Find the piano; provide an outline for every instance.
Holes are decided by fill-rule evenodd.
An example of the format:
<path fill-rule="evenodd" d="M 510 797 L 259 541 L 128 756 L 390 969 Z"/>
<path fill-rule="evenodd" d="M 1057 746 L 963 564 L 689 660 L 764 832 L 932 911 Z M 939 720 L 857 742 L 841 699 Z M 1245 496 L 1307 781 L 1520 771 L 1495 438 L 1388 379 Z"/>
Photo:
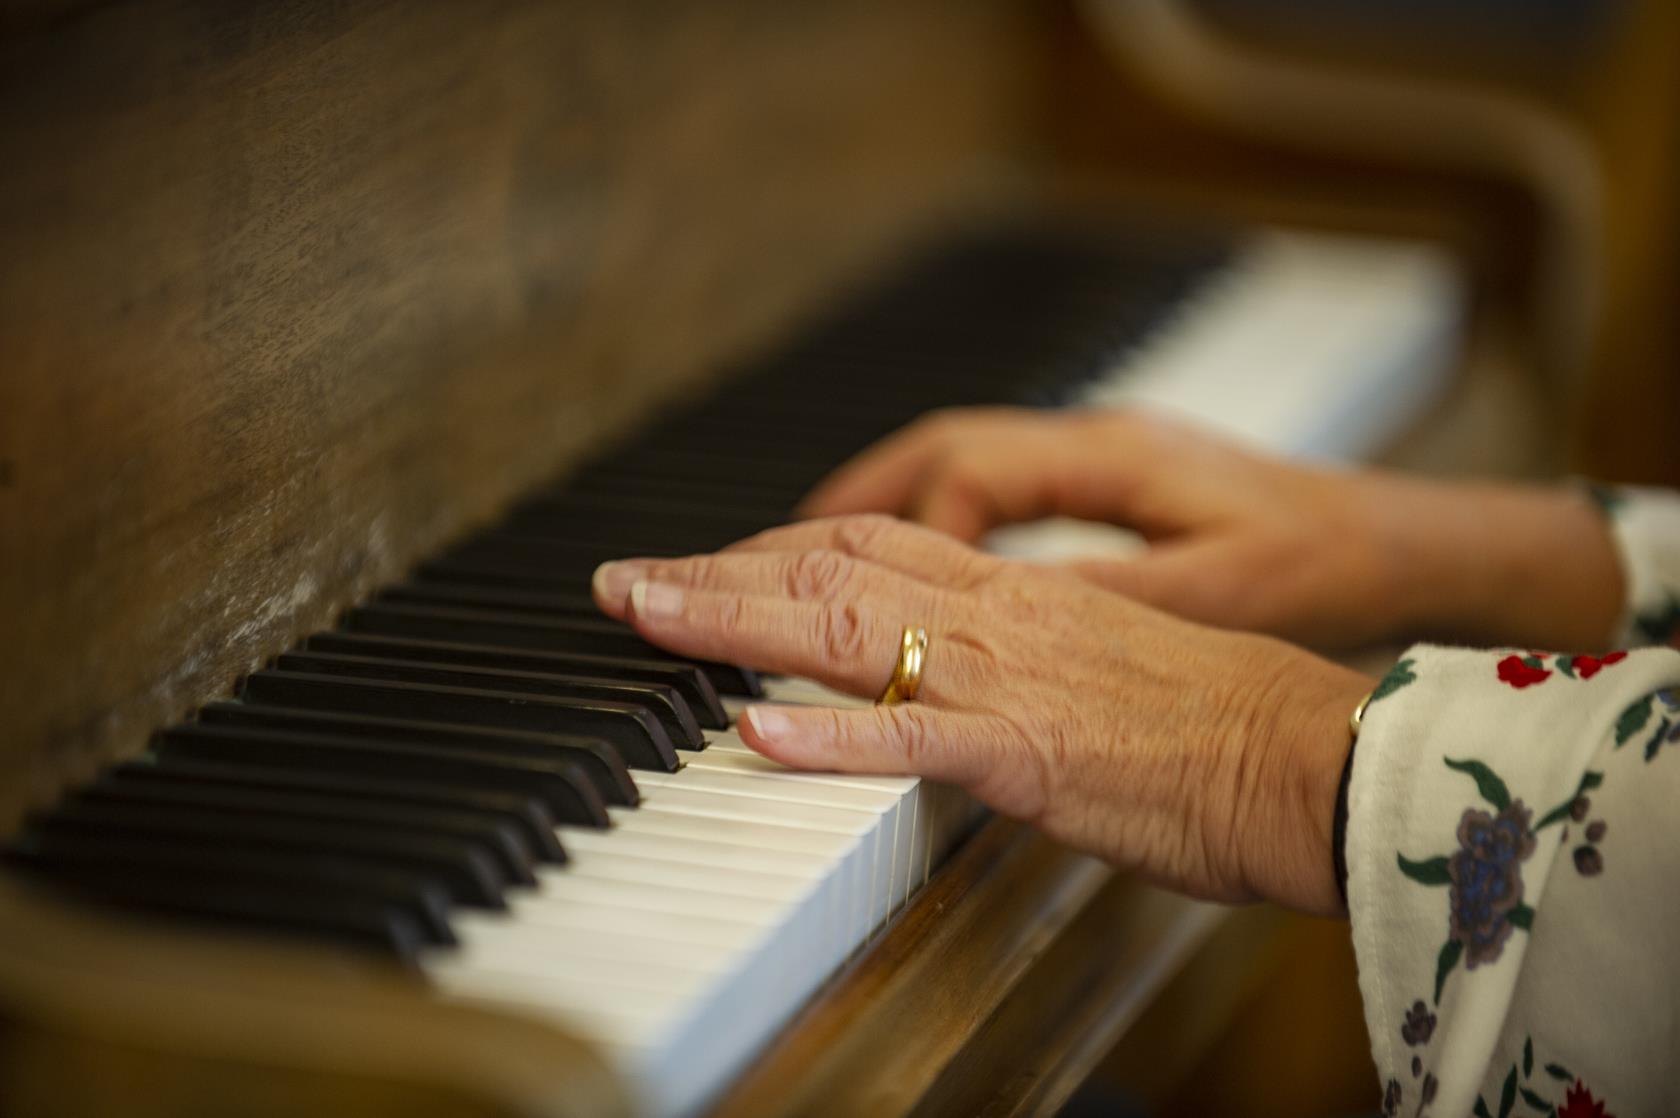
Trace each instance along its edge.
<path fill-rule="evenodd" d="M 381 307 L 375 333 L 407 321 L 386 299 L 460 274 L 369 279 L 345 265 L 341 293 L 294 294 L 231 271 L 204 299 L 212 334 L 233 320 L 231 353 L 205 358 L 114 308 L 94 312 L 107 343 L 138 330 L 150 361 L 209 360 L 208 394 L 137 438 L 158 459 L 173 439 L 203 435 L 271 463 L 206 508 L 170 505 L 186 530 L 111 503 L 120 481 L 60 509 L 82 455 L 107 470 L 111 456 L 10 428 L 3 500 L 9 525 L 42 531 L 33 544 L 10 532 L 21 637 L 81 616 L 72 597 L 113 569 L 102 545 L 79 553 L 65 525 L 94 510 L 120 538 L 108 546 L 154 597 L 110 616 L 133 627 L 116 659 L 133 672 L 115 683 L 88 640 L 123 643 L 126 633 L 107 619 L 39 646 L 50 669 L 105 690 L 76 718 L 14 685 L 42 676 L 14 644 L 7 712 L 18 804 L 0 881 L 0 1077 L 23 1113 L 98 1112 L 109 1081 L 139 1084 L 155 1112 L 267 1113 L 276 1098 L 483 1112 L 675 1115 L 823 1111 L 822 1097 L 798 1099 L 775 1079 L 803 1060 L 822 1084 L 809 1037 L 827 1036 L 912 943 L 938 940 L 944 912 L 972 943 L 1009 946 L 1000 971 L 1037 955 L 1105 883 L 1109 871 L 1065 852 L 1049 852 L 956 792 L 915 779 L 785 771 L 745 747 L 732 726 L 744 702 L 850 703 L 808 681 L 762 676 L 749 665 L 684 662 L 598 615 L 587 594 L 595 565 L 630 554 L 685 554 L 724 544 L 783 521 L 808 487 L 844 458 L 930 409 L 966 404 L 1153 407 L 1189 417 L 1276 452 L 1354 460 L 1380 450 L 1437 406 L 1451 384 L 1464 326 L 1465 282 L 1451 255 L 1419 242 L 1140 214 L 988 206 L 960 221 L 928 221 L 840 283 L 770 342 L 738 347 L 584 437 L 554 436 L 590 414 L 529 384 L 565 380 L 555 357 L 613 367 L 640 327 L 629 312 L 607 315 L 630 341 L 601 340 L 590 321 L 545 321 L 507 351 L 454 353 L 387 383 L 331 366 L 363 361 L 355 331 L 337 330 L 327 351 L 294 345 L 239 299 L 327 317 Z M 494 61 L 540 74 L 545 57 L 515 33 L 540 28 L 557 47 L 552 15 L 519 6 L 488 20 L 394 15 L 376 5 L 265 26 L 231 46 L 188 15 L 195 5 L 140 5 L 166 15 L 145 40 L 216 45 L 210 62 L 145 60 L 123 49 L 132 13 L 73 10 L 23 23 L 8 40 L 9 56 L 156 66 L 206 90 L 242 67 L 267 68 L 277 82 L 326 53 L 366 50 L 397 76 L 416 40 L 480 91 Z M 267 538 L 247 507 L 308 481 L 322 438 L 284 441 L 300 409 L 339 428 L 331 434 L 334 484 L 403 485 L 398 505 L 313 488 L 320 510 L 283 513 Z M 90 114 L 97 144 L 49 150 L 46 171 L 11 175 L 26 194 L 42 176 L 89 183 L 102 157 L 144 161 L 113 139 L 129 110 L 98 93 L 91 109 L 37 85 L 48 115 Z M 828 16 L 822 32 L 800 32 L 759 14 L 820 57 L 802 35 L 880 42 L 971 22 L 977 35 L 1028 19 L 1012 9 Z M 209 1085 L 268 1060 L 356 1073 L 395 1092 L 217 1094 Z M 991 546 L 1028 559 L 1130 545 L 1091 525 L 1041 524 L 999 533 Z M 1138 970 L 1182 960 L 1220 911 L 1161 895 L 1158 950 Z M 14 261 L 90 244 L 68 219 L 6 229 Z M 49 314 L 19 369 L 53 369 L 79 349 Z M 94 288 L 132 286 L 144 301 L 158 270 L 101 258 Z M 840 1100 L 840 1111 L 939 1104 L 893 1084 Z M 195 624 L 191 645 L 156 663 L 164 619 L 179 602 Z M 528 296 L 586 306 L 589 292 L 548 290 L 570 273 L 549 255 Z M 148 92 L 151 127 L 190 137 L 171 92 Z M 293 221 L 280 188 L 233 208 L 247 220 Z M 967 908 L 1011 890 L 1026 909 L 989 928 Z M 360 188 L 336 181 L 313 205 L 336 216 Z M 672 45 L 711 28 L 701 15 L 661 32 Z M 231 405 L 271 390 L 280 399 L 254 420 Z M 251 124 L 260 138 L 295 140 L 303 123 Z M 939 1068 L 951 1067 L 978 1020 L 956 1030 Z M 506 427 L 463 436 L 452 424 L 495 416 Z M 944 45 L 951 66 L 978 66 L 971 47 Z M 254 233 L 253 270 L 282 248 Z M 394 441 L 379 409 L 411 409 Z M 220 530 L 239 538 L 206 550 L 189 541 Z M 608 44 L 630 33 L 595 14 Z M 5 291 L 25 306 L 23 279 L 8 274 Z M 102 351 L 99 367 L 121 370 L 121 349 Z M 10 412 L 40 416 L 46 392 Z"/>

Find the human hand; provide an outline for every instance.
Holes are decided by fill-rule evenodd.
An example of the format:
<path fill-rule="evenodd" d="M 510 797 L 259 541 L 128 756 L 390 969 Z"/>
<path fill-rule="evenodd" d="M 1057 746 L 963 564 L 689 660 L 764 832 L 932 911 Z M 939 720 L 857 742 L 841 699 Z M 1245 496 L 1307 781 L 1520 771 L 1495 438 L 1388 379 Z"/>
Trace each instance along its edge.
<path fill-rule="evenodd" d="M 1582 495 L 1567 490 L 1487 484 L 1447 484 L 1370 471 L 1336 471 L 1267 458 L 1158 417 L 1123 411 L 1049 412 L 1009 409 L 972 409 L 939 413 L 892 435 L 841 468 L 808 497 L 800 512 L 811 517 L 878 511 L 898 515 L 972 542 L 996 526 L 1055 514 L 1118 524 L 1138 531 L 1154 546 L 1139 560 L 1083 560 L 1069 566 L 1089 580 L 1182 616 L 1221 626 L 1266 632 L 1313 644 L 1345 647 L 1404 636 L 1434 636 L 1490 644 L 1591 650 L 1608 641 L 1620 613 L 1622 573 L 1602 517 Z"/>
<path fill-rule="evenodd" d="M 686 655 L 737 662 L 806 677 L 859 696 L 878 696 L 890 676 L 905 624 L 925 625 L 931 637 L 918 702 L 845 711 L 757 704 L 740 723 L 744 741 L 774 759 L 799 768 L 920 775 L 960 786 L 993 808 L 1063 841 L 1192 895 L 1228 901 L 1265 898 L 1316 913 L 1341 911 L 1329 853 L 1334 797 L 1348 746 L 1347 717 L 1374 681 L 1276 640 L 1204 627 L 1163 614 L 1065 572 L 992 558 L 941 534 L 876 515 L 812 522 L 769 531 L 715 554 L 672 560 L 639 559 L 604 565 L 594 578 L 596 603 L 653 642 Z"/>

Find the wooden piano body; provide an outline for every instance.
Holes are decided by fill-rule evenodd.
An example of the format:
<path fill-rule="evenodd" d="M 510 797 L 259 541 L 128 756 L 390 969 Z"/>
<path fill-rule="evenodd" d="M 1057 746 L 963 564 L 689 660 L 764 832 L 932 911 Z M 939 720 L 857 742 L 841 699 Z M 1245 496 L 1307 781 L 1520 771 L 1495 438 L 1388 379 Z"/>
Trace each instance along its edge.
<path fill-rule="evenodd" d="M 103 763 L 139 751 L 152 729 L 227 691 L 242 674 L 636 420 L 652 402 L 694 388 L 786 334 L 905 245 L 984 215 L 1075 212 L 1159 192 L 1094 135 L 1115 116 L 1103 63 L 1065 8 L 1002 0 L 826 5 L 518 3 L 407 5 L 361 0 L 229 5 L 173 0 L 112 4 L 30 0 L 0 12 L 0 611 L 0 826 L 7 830 Z M 618 1086 L 582 1045 L 533 1022 L 435 1004 L 413 983 L 324 954 L 99 919 L 0 880 L 0 1108 L 9 1114 L 611 1114 L 626 1105 Z M 723 1102 L 724 1113 L 1042 1113 L 1055 1107 L 1181 959 L 1127 954 L 1185 920 L 1184 951 L 1202 940 L 1185 908 L 1010 825 L 990 823 Z M 1489 191 L 1476 185 L 1445 218 L 1387 199 L 1372 211 L 1451 239 Z M 1302 172 L 1260 171 L 1258 193 L 1292 194 Z"/>

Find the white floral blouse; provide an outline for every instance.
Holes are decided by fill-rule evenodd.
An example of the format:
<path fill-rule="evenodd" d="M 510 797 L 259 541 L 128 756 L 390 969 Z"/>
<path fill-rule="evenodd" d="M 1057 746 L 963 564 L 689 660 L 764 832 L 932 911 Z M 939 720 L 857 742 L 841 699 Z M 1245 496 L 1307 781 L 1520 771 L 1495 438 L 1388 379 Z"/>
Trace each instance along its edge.
<path fill-rule="evenodd" d="M 1346 803 L 1346 883 L 1365 1014 L 1388 1115 L 1591 1118 L 1680 1115 L 1680 649 L 1680 495 L 1648 490 L 1602 493 L 1628 575 L 1627 643 L 1637 649 L 1596 655 L 1522 649 L 1476 650 L 1421 645 L 1410 649 L 1383 681 L 1367 711 L 1351 764 Z"/>

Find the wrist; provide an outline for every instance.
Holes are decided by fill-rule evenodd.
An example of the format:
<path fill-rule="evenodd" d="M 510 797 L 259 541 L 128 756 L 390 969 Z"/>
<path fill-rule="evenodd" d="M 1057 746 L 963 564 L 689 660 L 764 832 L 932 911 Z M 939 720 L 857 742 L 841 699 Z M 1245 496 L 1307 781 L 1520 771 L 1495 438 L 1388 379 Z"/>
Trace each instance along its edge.
<path fill-rule="evenodd" d="M 1346 913 L 1334 864 L 1334 821 L 1341 780 L 1352 746 L 1349 718 L 1378 682 L 1370 676 L 1291 648 L 1291 661 L 1278 676 L 1278 685 L 1271 692 L 1275 702 L 1269 716 L 1262 719 L 1268 737 L 1259 748 L 1264 777 L 1256 783 L 1265 818 L 1249 828 L 1245 880 L 1250 893 L 1299 911 L 1326 916 Z"/>
<path fill-rule="evenodd" d="M 1380 476 L 1374 484 L 1376 554 L 1383 573 L 1378 581 L 1393 635 L 1463 640 L 1470 643 L 1587 650 L 1602 648 L 1612 637 L 1622 609 L 1623 575 L 1608 523 L 1586 495 L 1571 487 L 1542 487 L 1501 484 L 1448 484 Z"/>

